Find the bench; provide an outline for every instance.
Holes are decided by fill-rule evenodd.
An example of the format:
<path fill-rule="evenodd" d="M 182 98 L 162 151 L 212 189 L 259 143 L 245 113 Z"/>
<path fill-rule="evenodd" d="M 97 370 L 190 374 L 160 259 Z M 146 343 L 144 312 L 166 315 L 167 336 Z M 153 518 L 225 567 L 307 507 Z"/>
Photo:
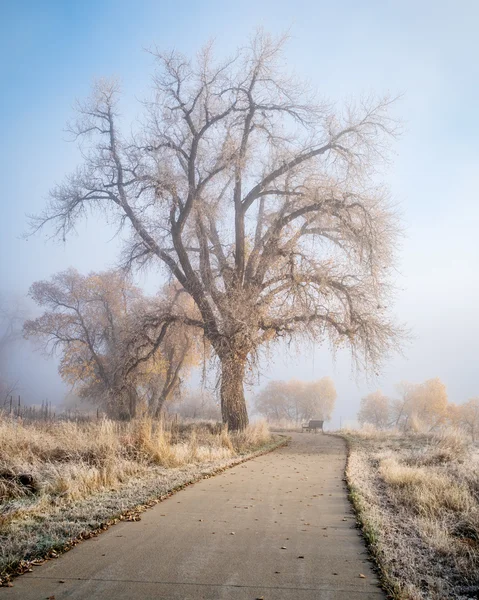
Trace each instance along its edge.
<path fill-rule="evenodd" d="M 323 433 L 323 425 L 324 421 L 320 420 L 310 420 L 307 424 L 303 424 L 302 427 L 302 432 L 307 431 L 305 432 L 309 432 L 314 431 L 315 434 L 319 428 Z"/>

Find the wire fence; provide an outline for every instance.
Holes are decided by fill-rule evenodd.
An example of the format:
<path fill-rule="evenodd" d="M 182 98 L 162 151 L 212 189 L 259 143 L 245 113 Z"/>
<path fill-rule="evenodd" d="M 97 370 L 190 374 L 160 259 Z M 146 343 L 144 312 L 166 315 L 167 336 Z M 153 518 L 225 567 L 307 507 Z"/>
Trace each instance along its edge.
<path fill-rule="evenodd" d="M 0 413 L 11 418 L 18 418 L 27 421 L 52 421 L 59 420 L 80 422 L 87 422 L 104 418 L 105 414 L 99 409 L 87 413 L 74 408 L 70 408 L 60 411 L 47 400 L 42 401 L 41 405 L 29 405 L 23 404 L 20 395 L 15 397 L 12 395 L 4 401 L 3 410 L 0 409 Z"/>

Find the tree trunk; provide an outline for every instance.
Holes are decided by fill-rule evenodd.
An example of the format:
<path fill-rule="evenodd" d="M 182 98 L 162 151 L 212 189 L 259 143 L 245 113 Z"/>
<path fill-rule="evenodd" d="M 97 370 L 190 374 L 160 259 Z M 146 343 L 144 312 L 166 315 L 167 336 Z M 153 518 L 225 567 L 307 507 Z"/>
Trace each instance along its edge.
<path fill-rule="evenodd" d="M 231 356 L 229 355 L 221 359 L 221 407 L 223 423 L 228 424 L 228 431 L 236 431 L 245 429 L 248 424 L 248 417 L 243 384 L 246 361 L 235 355 Z"/>
<path fill-rule="evenodd" d="M 134 419 L 136 417 L 137 407 L 137 394 L 135 389 L 130 389 L 129 392 L 129 413 L 130 419 Z"/>
<path fill-rule="evenodd" d="M 169 391 L 164 388 L 161 393 L 158 399 L 158 400 L 155 413 L 155 418 L 159 419 L 161 416 L 162 411 L 168 399 L 171 394 L 170 391 Z"/>
<path fill-rule="evenodd" d="M 158 399 L 157 407 L 155 415 L 156 418 L 159 418 L 162 410 L 167 401 L 169 400 L 175 390 L 178 388 L 180 381 L 179 373 L 184 362 L 185 356 L 179 361 L 175 369 L 172 368 L 171 360 L 168 369 L 165 383 L 161 393 Z"/>

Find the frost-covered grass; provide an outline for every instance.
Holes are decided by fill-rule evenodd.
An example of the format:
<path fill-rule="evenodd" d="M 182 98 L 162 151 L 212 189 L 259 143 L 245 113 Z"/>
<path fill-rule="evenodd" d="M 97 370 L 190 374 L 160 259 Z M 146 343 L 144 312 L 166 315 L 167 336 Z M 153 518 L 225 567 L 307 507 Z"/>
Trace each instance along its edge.
<path fill-rule="evenodd" d="M 346 432 L 350 447 L 347 475 L 352 497 L 367 540 L 381 570 L 386 587 L 393 597 L 412 600 L 456 598 L 461 599 L 477 598 L 479 594 L 479 450 L 458 434 L 450 432 L 439 435 L 405 435 L 397 433 L 367 432 Z"/>
<path fill-rule="evenodd" d="M 272 447 L 275 443 L 264 423 L 257 423 L 240 433 L 229 433 L 220 426 L 210 424 L 168 425 L 146 419 L 129 423 L 118 423 L 107 420 L 91 423 L 55 422 L 51 423 L 37 422 L 28 424 L 4 418 L 0 422 L 0 578 L 28 566 L 28 561 L 68 547 L 73 541 L 106 527 L 127 512 L 154 501 L 175 489 L 241 461 L 245 457 Z"/>

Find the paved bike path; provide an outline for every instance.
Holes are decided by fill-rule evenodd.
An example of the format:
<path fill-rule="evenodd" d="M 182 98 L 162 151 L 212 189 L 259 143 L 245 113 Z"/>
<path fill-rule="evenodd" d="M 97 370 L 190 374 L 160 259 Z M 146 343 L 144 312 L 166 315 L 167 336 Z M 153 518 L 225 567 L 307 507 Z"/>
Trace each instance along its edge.
<path fill-rule="evenodd" d="M 107 600 L 144 600 L 148 599 L 189 600 L 291 600 L 322 600 L 384 598 L 367 558 L 367 552 L 356 528 L 343 479 L 346 456 L 345 441 L 331 435 L 294 433 L 288 446 L 241 464 L 212 478 L 203 480 L 181 491 L 143 514 L 140 522 L 122 522 L 101 535 L 79 545 L 56 560 L 49 561 L 14 581 L 14 588 L 0 588 L 0 598 L 7 600 L 90 600 L 99 598 Z"/>

